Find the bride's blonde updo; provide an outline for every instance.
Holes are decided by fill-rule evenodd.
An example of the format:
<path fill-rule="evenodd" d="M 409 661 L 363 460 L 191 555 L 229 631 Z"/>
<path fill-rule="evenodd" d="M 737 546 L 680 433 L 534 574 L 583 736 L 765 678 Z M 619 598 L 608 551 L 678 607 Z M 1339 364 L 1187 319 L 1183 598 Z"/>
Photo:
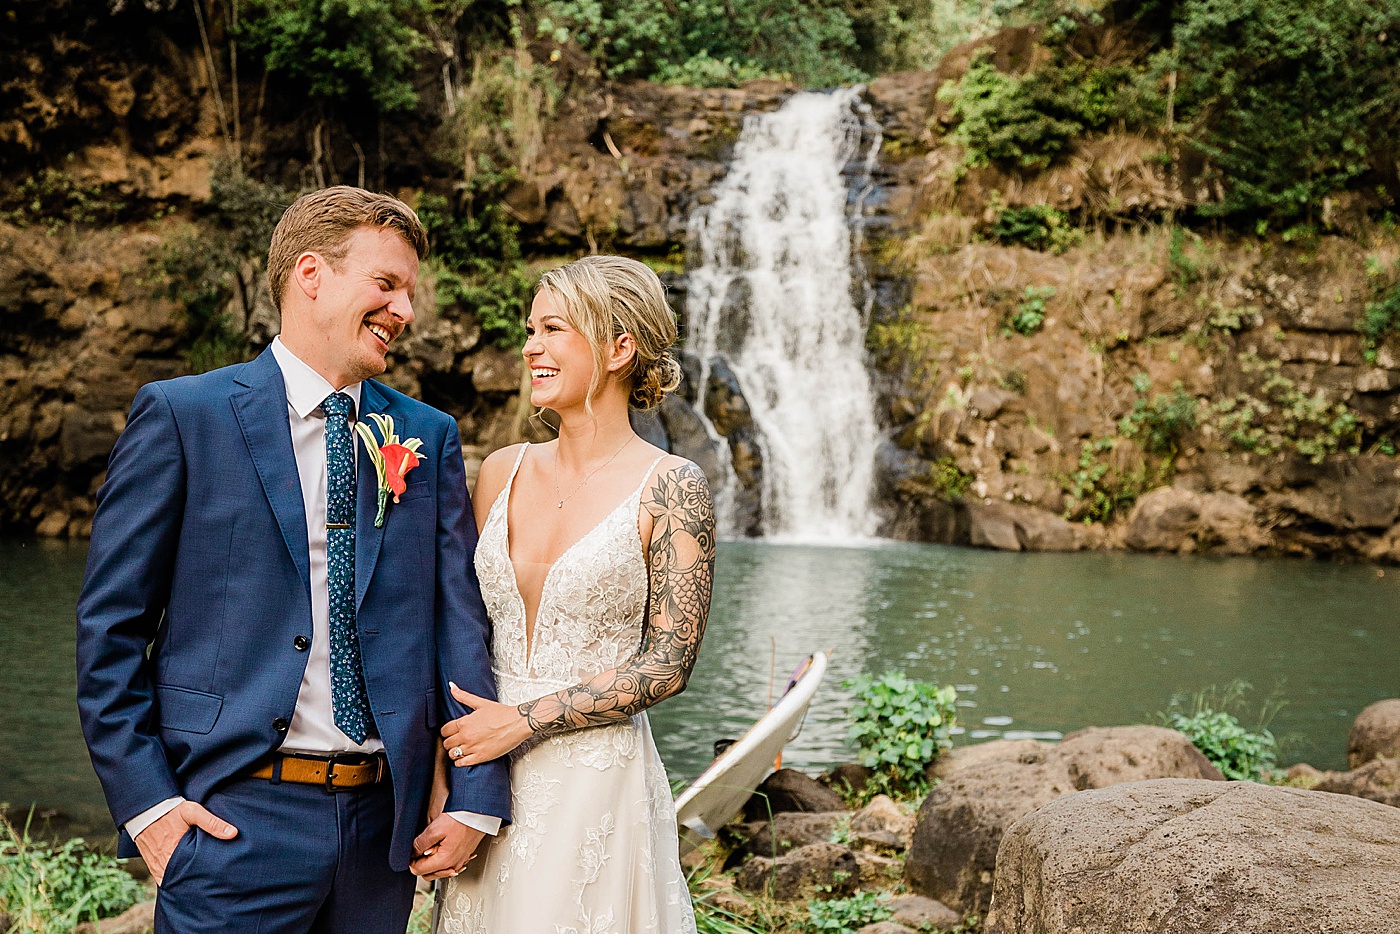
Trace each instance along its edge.
<path fill-rule="evenodd" d="M 630 385 L 629 405 L 642 410 L 653 408 L 681 383 L 681 367 L 669 351 L 678 339 L 676 316 L 666 301 L 664 288 L 656 274 L 645 264 L 622 256 L 597 255 L 585 257 L 544 273 L 535 291 L 547 290 L 560 300 L 566 319 L 590 342 L 596 364 L 587 395 L 590 402 L 604 381 L 608 356 L 615 340 L 624 333 L 631 335 L 637 350 L 632 360 L 617 375 Z"/>

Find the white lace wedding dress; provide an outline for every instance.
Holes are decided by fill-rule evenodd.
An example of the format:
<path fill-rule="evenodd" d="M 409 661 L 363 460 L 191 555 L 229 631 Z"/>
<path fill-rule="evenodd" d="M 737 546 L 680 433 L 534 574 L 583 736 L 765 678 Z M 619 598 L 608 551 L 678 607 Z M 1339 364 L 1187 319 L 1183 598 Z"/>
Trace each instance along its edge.
<path fill-rule="evenodd" d="M 615 725 L 599 726 L 524 744 L 511 754 L 512 822 L 494 839 L 489 836 L 461 876 L 439 883 L 436 934 L 690 934 L 696 930 L 693 911 L 679 859 L 673 797 L 644 712 Z M 523 445 L 506 485 L 490 508 L 477 548 L 475 561 L 483 597 L 492 623 L 494 667 L 500 702 L 516 704 L 549 694 L 623 664 L 640 646 L 649 576 L 637 526 L 643 485 L 558 559 L 545 577 L 531 647 L 526 646 L 526 616 L 509 555 L 507 508 L 513 482 L 528 445 Z"/>

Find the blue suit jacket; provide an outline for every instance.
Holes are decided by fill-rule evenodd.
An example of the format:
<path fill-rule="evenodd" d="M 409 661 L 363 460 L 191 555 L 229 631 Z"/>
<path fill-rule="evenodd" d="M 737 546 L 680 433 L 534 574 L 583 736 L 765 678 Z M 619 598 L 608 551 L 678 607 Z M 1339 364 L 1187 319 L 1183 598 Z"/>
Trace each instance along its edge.
<path fill-rule="evenodd" d="M 312 637 L 307 530 L 281 371 L 269 350 L 251 363 L 144 386 L 138 393 L 100 490 L 78 620 L 78 702 L 92 761 L 118 826 L 174 794 L 202 802 L 212 788 L 253 766 L 278 747 L 284 737 L 273 721 L 291 720 L 309 653 L 294 648 L 295 636 Z M 421 437 L 423 462 L 407 475 L 407 491 L 388 508 L 382 530 L 375 527 L 377 480 L 369 457 L 358 455 L 356 547 L 357 622 L 369 699 L 390 766 L 396 812 L 390 862 L 396 870 L 407 868 L 412 840 L 425 821 L 437 736 L 443 718 L 466 713 L 445 688 L 449 678 L 480 696 L 495 697 L 488 650 L 489 627 L 472 562 L 476 540 L 456 423 L 449 416 L 373 381 L 364 381 L 359 418 L 376 411 L 393 417 L 400 438 Z M 509 818 L 508 763 L 504 760 L 449 771 L 452 785 L 448 808 Z M 123 832 L 121 855 L 137 855 Z"/>

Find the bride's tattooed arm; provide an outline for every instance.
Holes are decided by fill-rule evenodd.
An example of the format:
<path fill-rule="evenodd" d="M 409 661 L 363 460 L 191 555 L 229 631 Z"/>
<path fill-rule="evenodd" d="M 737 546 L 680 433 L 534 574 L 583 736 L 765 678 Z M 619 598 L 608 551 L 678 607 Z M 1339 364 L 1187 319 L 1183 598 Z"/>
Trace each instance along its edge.
<path fill-rule="evenodd" d="M 707 482 L 702 472 L 692 463 L 661 472 L 651 487 L 643 506 L 654 520 L 649 545 L 649 592 L 646 622 L 640 649 L 619 668 L 599 674 L 588 681 L 518 706 L 535 735 L 549 735 L 622 720 L 684 690 L 695 664 L 707 618 L 712 590 L 715 549 L 715 517 Z"/>

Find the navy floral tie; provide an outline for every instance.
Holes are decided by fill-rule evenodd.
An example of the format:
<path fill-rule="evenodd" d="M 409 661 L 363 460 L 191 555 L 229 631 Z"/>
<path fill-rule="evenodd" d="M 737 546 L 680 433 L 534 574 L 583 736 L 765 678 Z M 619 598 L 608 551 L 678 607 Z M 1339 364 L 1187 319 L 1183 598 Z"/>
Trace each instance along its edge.
<path fill-rule="evenodd" d="M 347 395 L 337 391 L 321 403 L 326 419 L 325 429 L 327 464 L 327 542 L 329 609 L 329 649 L 333 714 L 336 726 L 355 743 L 363 743 L 367 737 L 371 716 L 362 668 L 361 653 L 356 633 L 355 600 L 355 472 L 350 417 L 354 401 Z"/>

